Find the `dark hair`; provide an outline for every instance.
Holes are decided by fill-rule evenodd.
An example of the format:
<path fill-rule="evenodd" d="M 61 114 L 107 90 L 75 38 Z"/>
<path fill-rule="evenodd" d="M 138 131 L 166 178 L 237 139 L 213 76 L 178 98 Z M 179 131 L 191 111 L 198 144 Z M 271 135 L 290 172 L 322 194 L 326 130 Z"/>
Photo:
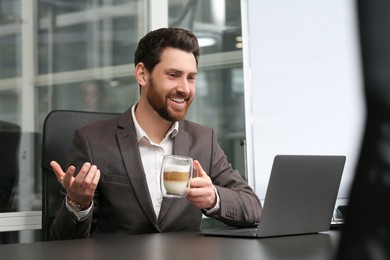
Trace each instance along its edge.
<path fill-rule="evenodd" d="M 195 35 L 191 32 L 185 29 L 179 28 L 162 28 L 150 32 L 143 37 L 139 42 L 136 50 L 134 59 L 135 67 L 139 62 L 143 62 L 147 70 L 151 73 L 154 68 L 160 61 L 160 57 L 164 49 L 168 47 L 176 48 L 188 52 L 192 52 L 198 66 L 199 48 L 197 39 Z"/>

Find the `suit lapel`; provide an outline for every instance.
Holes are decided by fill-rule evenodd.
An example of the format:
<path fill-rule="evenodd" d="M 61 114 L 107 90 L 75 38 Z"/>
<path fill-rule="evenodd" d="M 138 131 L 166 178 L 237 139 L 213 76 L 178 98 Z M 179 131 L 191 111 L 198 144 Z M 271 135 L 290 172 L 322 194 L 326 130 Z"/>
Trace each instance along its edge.
<path fill-rule="evenodd" d="M 175 155 L 188 156 L 189 152 L 189 144 L 188 135 L 183 126 L 182 121 L 180 121 L 179 124 L 179 131 L 177 135 L 173 138 L 173 154 Z M 171 205 L 177 201 L 177 199 L 168 198 L 164 198 L 161 207 L 160 212 L 158 218 L 158 223 L 162 223 L 161 222 L 167 214 Z"/>
<path fill-rule="evenodd" d="M 136 133 L 131 113 L 131 109 L 129 109 L 119 118 L 118 123 L 117 139 L 120 150 L 127 173 L 130 179 L 130 183 L 132 186 L 139 204 L 149 219 L 153 224 L 157 230 L 160 230 L 157 224 L 156 215 L 154 211 L 148 188 L 140 154 L 138 147 L 138 142 L 136 137 Z"/>

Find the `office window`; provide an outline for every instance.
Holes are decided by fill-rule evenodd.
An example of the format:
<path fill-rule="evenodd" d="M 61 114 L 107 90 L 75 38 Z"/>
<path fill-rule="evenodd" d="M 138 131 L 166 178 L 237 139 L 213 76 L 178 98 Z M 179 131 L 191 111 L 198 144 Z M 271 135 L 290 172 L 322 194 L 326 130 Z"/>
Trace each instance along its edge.
<path fill-rule="evenodd" d="M 230 0 L 204 0 L 200 1 L 196 0 L 189 0 L 185 1 L 177 0 L 169 0 L 169 22 L 170 26 L 177 26 L 187 28 L 193 31 L 198 36 L 202 54 L 230 51 L 235 51 L 241 49 L 241 24 L 240 1 Z"/>
<path fill-rule="evenodd" d="M 169 0 L 169 26 L 178 26 L 192 30 L 198 38 L 200 47 L 200 58 L 199 75 L 197 81 L 197 92 L 195 100 L 189 112 L 188 119 L 212 127 L 216 130 L 220 144 L 226 153 L 233 166 L 239 170 L 243 177 L 247 179 L 245 165 L 245 126 L 244 93 L 241 47 L 241 23 L 240 6 L 240 1 L 219 1 L 207 0 L 201 1 L 191 0 L 185 1 Z M 233 63 L 228 65 L 222 58 L 230 57 L 228 61 Z M 220 56 L 216 54 L 224 53 Z"/>
<path fill-rule="evenodd" d="M 96 68 L 131 63 L 132 59 L 132 52 L 131 52 L 138 40 L 139 34 L 145 30 L 144 20 L 143 15 L 143 0 L 129 0 L 126 1 L 38 1 L 38 70 L 40 74 L 52 73 Z"/>
<path fill-rule="evenodd" d="M 13 1 L 0 1 L 0 27 L 1 25 L 0 34 L 0 79 L 17 77 L 20 76 L 21 70 L 20 71 L 21 63 L 21 47 L 20 40 L 21 42 L 20 15 L 20 1 L 17 0 Z"/>

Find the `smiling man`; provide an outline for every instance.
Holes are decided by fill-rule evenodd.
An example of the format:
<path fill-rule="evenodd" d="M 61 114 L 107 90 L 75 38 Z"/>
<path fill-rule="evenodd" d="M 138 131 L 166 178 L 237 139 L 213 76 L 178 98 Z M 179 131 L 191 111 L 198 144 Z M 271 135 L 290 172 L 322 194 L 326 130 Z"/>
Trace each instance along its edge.
<path fill-rule="evenodd" d="M 195 95 L 199 50 L 197 39 L 193 33 L 187 30 L 178 28 L 163 28 L 151 32 L 141 39 L 135 53 L 135 76 L 140 88 L 140 100 L 121 115 L 115 118 L 90 124 L 76 131 L 66 171 L 63 171 L 58 163 L 54 161 L 50 164 L 63 188 L 64 202 L 51 227 L 51 239 L 85 238 L 113 234 L 131 234 L 164 232 L 199 231 L 203 214 L 234 226 L 251 226 L 259 221 L 261 209 L 260 201 L 238 172 L 232 168 L 224 153 L 218 144 L 214 130 L 184 119 Z M 188 156 L 194 159 L 197 177 L 192 179 L 188 193 L 185 199 L 164 198 L 160 190 L 160 172 L 163 156 L 171 154 Z"/>

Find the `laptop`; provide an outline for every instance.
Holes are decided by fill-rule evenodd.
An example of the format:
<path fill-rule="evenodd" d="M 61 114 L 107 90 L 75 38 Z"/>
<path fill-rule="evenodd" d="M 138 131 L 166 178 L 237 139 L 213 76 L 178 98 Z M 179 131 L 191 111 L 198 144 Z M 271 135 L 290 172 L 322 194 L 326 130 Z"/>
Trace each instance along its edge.
<path fill-rule="evenodd" d="M 226 227 L 211 229 L 203 229 L 200 233 L 205 235 L 222 236 L 247 237 L 267 237 L 291 235 L 315 233 L 329 230 L 345 163 L 347 157 L 340 155 L 277 155 L 274 159 L 263 208 L 260 221 L 257 227 L 243 228 Z"/>

